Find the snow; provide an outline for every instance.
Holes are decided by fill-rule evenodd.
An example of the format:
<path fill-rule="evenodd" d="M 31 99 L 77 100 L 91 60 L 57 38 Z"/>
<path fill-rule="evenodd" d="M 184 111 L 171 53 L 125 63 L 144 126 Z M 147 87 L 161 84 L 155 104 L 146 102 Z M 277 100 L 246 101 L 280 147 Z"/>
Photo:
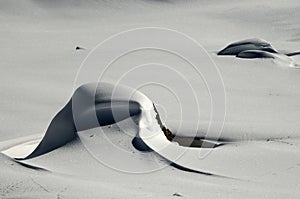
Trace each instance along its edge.
<path fill-rule="evenodd" d="M 24 1 L 4 0 L 0 2 L 0 31 L 1 55 L 0 66 L 2 70 L 0 81 L 1 95 L 0 104 L 1 112 L 0 147 L 1 151 L 40 139 L 47 129 L 54 116 L 66 103 L 80 84 L 95 81 L 108 62 L 130 47 L 137 47 L 141 44 L 151 47 L 163 45 L 182 54 L 194 63 L 205 78 L 201 77 L 190 64 L 176 55 L 148 48 L 130 53 L 111 64 L 101 80 L 115 84 L 119 83 L 140 91 L 155 103 L 164 123 L 176 135 L 192 137 L 197 136 L 211 140 L 218 138 L 223 145 L 208 149 L 191 148 L 182 153 L 182 146 L 170 142 L 160 133 L 155 134 L 159 129 L 153 118 L 155 112 L 146 107 L 141 118 L 134 118 L 134 122 L 140 122 L 140 130 L 131 123 L 133 119 L 125 120 L 120 123 L 78 132 L 79 138 L 66 145 L 41 156 L 22 162 L 46 169 L 41 171 L 24 167 L 4 155 L 0 156 L 0 198 L 121 198 L 174 198 L 173 193 L 179 193 L 185 198 L 299 198 L 300 148 L 299 130 L 300 104 L 299 69 L 290 67 L 279 59 L 242 59 L 231 56 L 218 56 L 217 52 L 230 43 L 250 38 L 263 38 L 282 54 L 299 51 L 300 34 L 299 25 L 299 2 L 295 0 L 282 2 L 254 1 L 156 1 L 120 0 L 106 1 L 101 0 L 80 2 L 73 0 L 51 1 L 28 0 Z M 131 137 L 138 132 L 148 145 L 160 154 L 148 151 L 142 152 L 132 146 Z M 138 28 L 142 30 L 118 37 L 106 46 L 92 51 L 96 45 L 113 35 Z M 206 83 L 215 88 L 222 88 L 219 76 L 224 84 L 226 101 L 220 93 L 213 93 L 214 99 L 212 102 Z M 169 166 L 171 161 L 195 170 L 215 174 L 207 175 L 185 171 Z M 179 34 L 171 34 L 167 29 L 181 32 L 197 41 L 206 51 L 201 48 L 196 48 Z M 222 119 L 223 101 L 226 109 L 224 125 Z M 296 64 L 300 62 L 299 54 L 291 57 Z M 93 73 L 83 76 L 85 69 L 92 69 Z M 82 46 L 85 50 L 75 50 L 76 46 Z M 218 115 L 211 114 L 217 107 Z M 89 59 L 82 65 L 83 61 L 89 54 Z M 161 27 L 159 34 L 154 27 Z M 153 27 L 147 30 L 142 27 Z M 129 161 L 128 155 L 134 159 Z"/>

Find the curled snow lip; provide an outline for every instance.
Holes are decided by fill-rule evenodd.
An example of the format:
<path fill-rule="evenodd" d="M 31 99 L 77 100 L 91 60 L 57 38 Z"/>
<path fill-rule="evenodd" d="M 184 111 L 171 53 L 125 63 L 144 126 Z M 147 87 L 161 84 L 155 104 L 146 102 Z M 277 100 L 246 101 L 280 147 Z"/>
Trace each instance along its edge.
<path fill-rule="evenodd" d="M 76 89 L 70 100 L 56 115 L 51 122 L 44 136 L 40 142 L 34 141 L 13 147 L 4 153 L 18 160 L 25 160 L 37 157 L 45 154 L 65 145 L 81 136 L 77 132 L 85 132 L 85 130 L 118 123 L 124 120 L 132 119 L 133 123 L 127 123 L 130 125 L 136 125 L 138 130 L 132 137 L 131 145 L 138 150 L 144 152 L 154 152 L 166 160 L 170 165 L 182 170 L 211 175 L 211 173 L 203 171 L 193 165 L 185 165 L 185 161 L 178 161 L 185 153 L 190 148 L 214 148 L 220 146 L 217 142 L 212 142 L 186 137 L 175 137 L 169 129 L 162 122 L 154 104 L 145 95 L 138 91 L 124 86 L 115 86 L 110 83 L 93 83 L 85 84 Z M 197 158 L 198 151 L 193 151 L 194 158 Z M 96 122 L 90 120 L 94 117 L 98 118 Z M 24 148 L 30 153 L 24 155 Z M 21 150 L 22 158 L 17 152 Z M 33 149 L 28 150 L 28 146 Z M 172 142 L 173 138 L 176 143 Z M 101 146 L 98 147 L 101 151 Z"/>
<path fill-rule="evenodd" d="M 222 50 L 218 52 L 218 55 L 237 55 L 243 51 L 248 50 L 259 50 L 272 53 L 279 53 L 271 46 L 272 45 L 264 40 L 255 38 L 253 39 L 248 39 L 240 41 L 235 42 L 230 44 Z"/>
<path fill-rule="evenodd" d="M 277 56 L 274 54 L 266 51 L 260 50 L 244 50 L 246 51 L 242 51 L 236 55 L 236 57 L 241 58 L 250 58 L 248 59 L 255 58 L 266 58 L 275 59 Z"/>
<path fill-rule="evenodd" d="M 62 146 L 75 139 L 78 131 L 82 131 L 101 126 L 105 126 L 117 123 L 131 117 L 140 115 L 143 110 L 149 111 L 153 109 L 153 116 L 152 125 L 154 122 L 158 124 L 160 133 L 165 135 L 164 139 L 170 141 L 174 140 L 182 146 L 191 147 L 195 147 L 214 148 L 221 145 L 216 143 L 197 138 L 184 137 L 180 136 L 176 137 L 162 122 L 155 106 L 148 98 L 138 91 L 136 91 L 127 87 L 118 85 L 116 88 L 113 84 L 103 83 L 91 83 L 80 86 L 74 93 L 72 97 L 68 102 L 56 115 L 52 120 L 43 138 L 36 148 L 28 156 L 18 159 L 30 159 L 45 154 Z M 152 148 L 146 145 L 140 137 L 134 137 L 132 143 L 136 148 L 142 151 L 148 151 Z M 94 116 L 94 113 L 98 121 L 94 123 L 90 121 L 90 118 Z M 76 124 L 75 120 L 80 121 L 80 124 Z M 132 95 L 132 94 L 136 95 L 131 98 L 128 94 Z M 151 124 L 148 117 L 146 121 Z M 75 110 L 77 115 L 74 118 Z M 140 119 L 141 122 L 146 120 Z M 95 89 L 95 94 L 92 93 Z M 144 138 L 148 138 L 146 135 Z M 74 103 L 76 104 L 74 108 Z M 136 123 L 131 124 L 136 125 Z"/>
<path fill-rule="evenodd" d="M 225 55 L 230 56 L 228 55 L 239 57 L 237 58 L 250 59 L 261 58 L 274 60 L 274 62 L 292 67 L 296 67 L 297 68 L 299 67 L 299 63 L 297 63 L 293 60 L 292 56 L 300 55 L 300 52 L 281 53 L 274 49 L 271 44 L 264 40 L 256 38 L 252 39 L 248 39 L 240 41 L 235 42 L 230 44 L 216 54 L 219 55 Z"/>
<path fill-rule="evenodd" d="M 56 115 L 52 120 L 42 140 L 32 153 L 23 159 L 33 158 L 45 154 L 62 146 L 75 139 L 78 131 L 82 131 L 102 126 L 110 125 L 141 113 L 141 107 L 138 101 L 127 99 L 129 98 L 122 98 L 122 92 L 129 90 L 124 87 L 120 93 L 117 93 L 118 96 L 113 96 L 114 86 L 107 83 L 91 83 L 80 86 L 75 92 L 69 101 Z M 96 113 L 97 122 L 92 122 L 88 119 Z M 76 108 L 76 119 L 80 120 L 80 124 L 76 125 L 74 114 Z M 76 106 L 74 109 L 74 101 L 76 101 Z M 94 88 L 96 92 L 93 94 Z"/>

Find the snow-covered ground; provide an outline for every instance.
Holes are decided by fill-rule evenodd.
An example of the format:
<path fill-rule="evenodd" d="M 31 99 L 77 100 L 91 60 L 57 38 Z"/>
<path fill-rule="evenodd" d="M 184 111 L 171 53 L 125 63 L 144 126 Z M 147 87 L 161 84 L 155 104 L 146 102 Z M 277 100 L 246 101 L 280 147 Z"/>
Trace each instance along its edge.
<path fill-rule="evenodd" d="M 83 78 L 83 82 L 94 81 L 105 67 L 102 63 L 103 57 L 109 59 L 125 50 L 124 46 L 152 44 L 168 46 L 170 51 L 146 48 L 129 53 L 112 63 L 101 79 L 113 83 L 117 82 L 138 89 L 156 104 L 159 113 L 168 128 L 178 135 L 205 137 L 208 130 L 224 144 L 214 149 L 203 159 L 193 156 L 195 148 L 187 151 L 177 163 L 202 172 L 216 174 L 210 175 L 186 171 L 170 166 L 168 161 L 172 155 L 138 151 L 131 144 L 131 136 L 121 131 L 135 132 L 139 130 L 127 124 L 127 120 L 118 125 L 106 126 L 80 132 L 76 140 L 47 154 L 18 163 L 3 154 L 0 157 L 0 198 L 172 198 L 179 194 L 185 198 L 299 198 L 300 194 L 300 107 L 300 70 L 282 62 L 270 59 L 243 59 L 232 56 L 218 56 L 217 52 L 232 42 L 250 38 L 261 38 L 271 43 L 274 48 L 283 53 L 300 51 L 300 3 L 296 1 L 197 1 L 137 0 L 121 1 L 89 0 L 85 1 L 69 0 L 52 1 L 48 0 L 1 0 L 0 5 L 0 58 L 0 89 L 1 93 L 0 106 L 0 151 L 26 143 L 31 143 L 42 138 L 54 116 L 68 101 L 81 80 L 82 69 L 89 66 L 96 71 Z M 225 88 L 225 93 L 213 102 L 204 81 L 187 62 L 171 53 L 171 49 L 176 49 L 193 61 L 209 83 L 208 88 Z M 137 28 L 131 38 L 130 33 L 112 40 L 111 45 L 91 51 L 96 45 L 113 35 Z M 129 159 L 119 162 L 121 154 L 116 154 L 113 146 L 134 156 L 136 164 Z M 186 34 L 204 47 L 195 49 L 180 33 Z M 212 131 L 222 126 L 223 102 L 226 108 L 226 115 L 221 135 Z M 127 165 L 146 169 L 138 174 L 128 170 Z M 222 85 L 215 81 L 209 82 L 209 78 L 221 77 Z M 293 56 L 294 62 L 300 63 L 300 56 Z M 211 104 L 220 106 L 218 110 L 211 109 Z M 207 127 L 212 116 L 211 130 Z M 221 117 L 213 118 L 214 111 Z M 78 45 L 84 50 L 74 50 Z M 199 129 L 194 131 L 198 121 Z M 92 51 L 86 62 L 82 63 Z"/>

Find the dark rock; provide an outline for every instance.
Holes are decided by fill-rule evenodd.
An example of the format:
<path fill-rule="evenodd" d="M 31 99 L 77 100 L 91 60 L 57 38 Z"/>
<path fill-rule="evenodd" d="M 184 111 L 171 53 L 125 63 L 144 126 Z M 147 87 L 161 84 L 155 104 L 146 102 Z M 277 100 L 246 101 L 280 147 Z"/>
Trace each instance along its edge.
<path fill-rule="evenodd" d="M 85 50 L 85 48 L 78 46 L 77 45 L 75 49 L 78 50 Z"/>
<path fill-rule="evenodd" d="M 181 197 L 183 196 L 179 193 L 175 192 L 174 194 L 173 192 L 173 196 Z"/>

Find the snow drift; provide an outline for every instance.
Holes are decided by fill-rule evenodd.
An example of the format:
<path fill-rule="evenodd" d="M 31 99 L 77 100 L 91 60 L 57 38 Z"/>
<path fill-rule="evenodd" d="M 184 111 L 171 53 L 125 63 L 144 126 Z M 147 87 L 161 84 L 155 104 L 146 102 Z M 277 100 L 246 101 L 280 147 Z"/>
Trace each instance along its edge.
<path fill-rule="evenodd" d="M 221 55 L 233 55 L 239 58 L 248 58 L 246 59 L 263 58 L 275 60 L 273 61 L 282 65 L 287 65 L 293 67 L 297 67 L 300 65 L 294 61 L 291 57 L 291 56 L 295 56 L 300 54 L 299 52 L 281 53 L 276 50 L 271 44 L 264 40 L 256 38 L 253 38 L 235 42 L 230 44 L 216 54 Z"/>
<path fill-rule="evenodd" d="M 263 142 L 258 140 L 243 142 L 244 141 L 230 143 L 225 141 L 220 143 L 216 140 L 208 140 L 199 138 L 183 137 L 173 135 L 171 131 L 166 128 L 160 119 L 158 112 L 150 99 L 142 93 L 136 90 L 123 86 L 117 86 L 107 83 L 91 83 L 80 86 L 76 91 L 65 107 L 54 117 L 49 126 L 44 137 L 40 140 L 33 140 L 16 145 L 2 152 L 7 155 L 31 166 L 31 160 L 48 153 L 63 146 L 72 141 L 78 140 L 84 145 L 75 147 L 86 148 L 96 159 L 100 159 L 108 164 L 115 164 L 107 166 L 113 167 L 119 164 L 118 170 L 133 172 L 147 172 L 161 168 L 156 162 L 164 162 L 179 169 L 209 175 L 213 175 L 240 178 L 259 175 L 260 172 L 269 169 L 270 165 L 276 165 L 276 159 L 272 155 L 272 150 L 266 150 Z M 124 153 L 111 143 L 116 142 L 116 135 L 118 142 L 122 142 L 128 152 Z M 234 164 L 249 169 L 247 173 L 242 172 L 229 166 Z M 255 159 L 256 164 L 260 164 L 262 167 L 253 167 L 253 159 Z M 277 164 L 273 169 L 280 169 L 284 164 Z M 260 157 L 253 153 L 253 149 L 260 152 Z M 264 164 L 267 158 L 271 158 L 267 161 L 271 164 Z M 119 127 L 115 128 L 110 129 L 110 125 Z M 40 167 L 39 163 L 32 166 Z M 97 139 L 90 139 L 96 135 Z M 61 155 L 56 153 L 56 157 Z M 111 140 L 106 138 L 113 137 Z"/>
<path fill-rule="evenodd" d="M 164 126 L 154 105 L 145 95 L 140 92 L 125 86 L 117 86 L 107 83 L 90 83 L 81 86 L 75 91 L 72 97 L 69 101 L 56 115 L 52 120 L 44 136 L 40 141 L 36 140 L 24 143 L 13 147 L 3 152 L 18 160 L 24 160 L 37 157 L 52 151 L 78 138 L 78 132 L 83 132 L 87 130 L 99 127 L 118 123 L 126 119 L 127 125 L 135 126 L 138 130 L 132 138 L 131 142 L 126 143 L 133 146 L 140 151 L 153 151 L 163 157 L 174 166 L 181 169 L 203 173 L 200 168 L 195 167 L 193 164 L 186 164 L 178 159 L 188 150 L 188 146 L 193 143 L 193 139 L 179 137 L 175 142 L 171 142 L 174 137 L 169 129 Z M 217 143 L 203 141 L 199 142 L 195 141 L 200 148 L 202 144 L 207 148 L 213 148 Z M 183 146 L 177 145 L 183 140 Z M 194 153 L 196 159 L 198 153 Z"/>
<path fill-rule="evenodd" d="M 247 50 L 259 50 L 268 52 L 277 53 L 277 52 L 271 45 L 271 44 L 261 39 L 253 38 L 255 39 L 248 39 L 240 41 L 235 42 L 230 44 L 218 53 L 218 55 L 237 55 L 241 52 Z"/>
<path fill-rule="evenodd" d="M 106 83 L 90 83 L 77 88 L 72 97 L 69 101 L 55 116 L 52 120 L 45 134 L 45 135 L 35 148 L 35 144 L 31 144 L 34 149 L 30 154 L 24 156 L 24 154 L 14 154 L 14 158 L 21 159 L 27 159 L 36 157 L 42 155 L 62 146 L 76 138 L 78 131 L 82 131 L 100 126 L 104 126 L 116 123 L 130 117 L 141 113 L 141 106 L 140 104 L 141 100 L 130 100 L 125 93 L 131 94 L 129 88 L 119 86 L 117 90 L 115 90 L 113 85 Z M 93 123 L 90 119 L 94 116 L 98 119 Z"/>

